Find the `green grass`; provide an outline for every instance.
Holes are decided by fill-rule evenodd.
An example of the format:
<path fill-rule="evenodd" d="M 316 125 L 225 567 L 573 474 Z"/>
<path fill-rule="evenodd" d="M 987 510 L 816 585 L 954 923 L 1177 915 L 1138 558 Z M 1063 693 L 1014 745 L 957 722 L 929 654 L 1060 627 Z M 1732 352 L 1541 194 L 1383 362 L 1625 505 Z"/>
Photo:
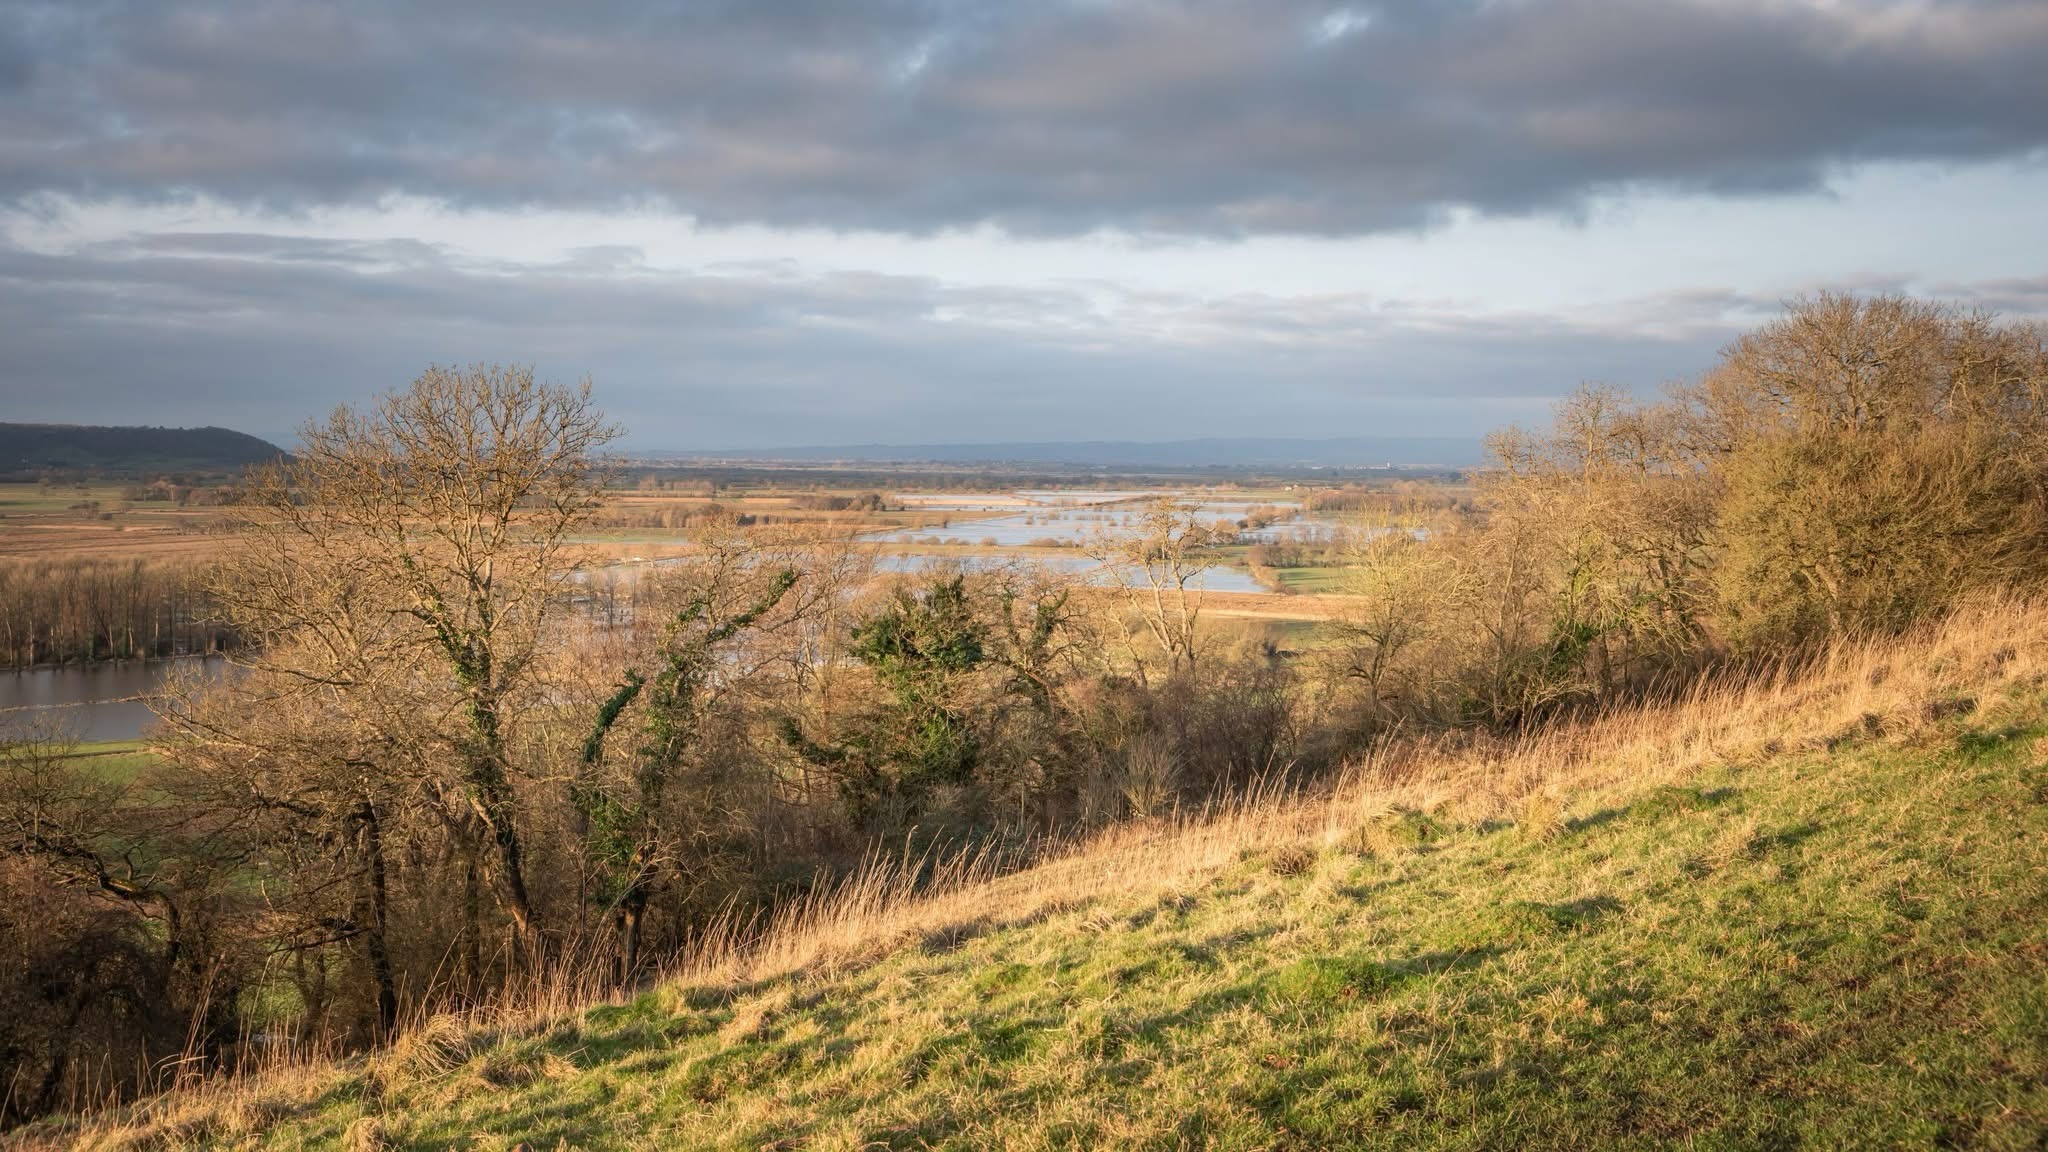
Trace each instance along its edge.
<path fill-rule="evenodd" d="M 1276 569 L 1283 588 L 1288 591 L 1307 593 L 1338 593 L 1350 591 L 1348 584 L 1352 570 L 1344 567 L 1300 567 Z"/>
<path fill-rule="evenodd" d="M 123 499 L 124 487 L 120 485 L 90 484 L 83 487 L 67 483 L 53 485 L 46 490 L 36 483 L 0 482 L 0 514 L 22 515 L 29 514 L 48 515 L 68 512 L 72 505 L 88 500 L 96 500 L 105 508 L 111 508 Z"/>
<path fill-rule="evenodd" d="M 131 781 L 156 760 L 155 754 L 149 751 L 146 742 L 139 740 L 122 741 L 85 742 L 74 745 L 66 756 L 90 768 L 95 774 L 111 781 L 120 782 Z"/>
<path fill-rule="evenodd" d="M 329 1147 L 375 1123 L 388 1147 L 453 1148 L 1073 1148 L 1928 1147 L 2040 1148 L 2048 1137 L 2048 777 L 2039 711 L 1994 710 L 1912 746 L 1860 744 L 1711 773 L 1573 818 L 1543 836 L 1402 812 L 1352 841 L 1378 850 L 1270 851 L 1167 896 L 1074 907 L 1032 924 L 990 930 L 966 922 L 858 968 L 734 989 L 659 988 L 629 1003 L 450 1049 L 444 1066 L 389 1075 L 349 1067 L 318 1081 L 317 1099 L 280 1110 L 261 1147 Z"/>

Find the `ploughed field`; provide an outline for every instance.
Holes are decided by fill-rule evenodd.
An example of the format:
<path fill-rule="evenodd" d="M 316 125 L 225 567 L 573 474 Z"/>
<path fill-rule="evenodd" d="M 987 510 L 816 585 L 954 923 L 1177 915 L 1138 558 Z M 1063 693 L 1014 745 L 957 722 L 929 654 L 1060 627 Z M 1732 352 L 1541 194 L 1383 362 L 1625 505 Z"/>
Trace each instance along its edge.
<path fill-rule="evenodd" d="M 0 559 L 86 558 L 188 560 L 203 559 L 215 546 L 223 510 L 208 502 L 212 494 L 202 491 L 196 499 L 188 491 L 185 504 L 178 504 L 175 491 L 131 484 L 0 482 Z"/>

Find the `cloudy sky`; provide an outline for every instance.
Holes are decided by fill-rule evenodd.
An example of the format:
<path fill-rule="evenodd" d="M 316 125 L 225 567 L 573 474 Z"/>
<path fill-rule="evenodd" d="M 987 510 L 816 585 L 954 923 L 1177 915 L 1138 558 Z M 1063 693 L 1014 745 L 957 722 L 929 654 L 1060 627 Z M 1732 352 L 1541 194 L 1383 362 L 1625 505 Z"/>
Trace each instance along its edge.
<path fill-rule="evenodd" d="M 1654 387 L 1701 371 L 1731 335 L 1817 288 L 1914 292 L 2025 315 L 2048 315 L 2048 10 L 2041 0 L 801 0 L 516 2 L 0 0 L 0 419 L 228 425 L 282 439 L 304 418 L 406 382 L 431 362 L 520 361 L 564 381 L 588 375 L 634 447 L 683 449 L 875 442 L 1459 435 L 1540 417 L 1550 400 L 1582 379 Z"/>

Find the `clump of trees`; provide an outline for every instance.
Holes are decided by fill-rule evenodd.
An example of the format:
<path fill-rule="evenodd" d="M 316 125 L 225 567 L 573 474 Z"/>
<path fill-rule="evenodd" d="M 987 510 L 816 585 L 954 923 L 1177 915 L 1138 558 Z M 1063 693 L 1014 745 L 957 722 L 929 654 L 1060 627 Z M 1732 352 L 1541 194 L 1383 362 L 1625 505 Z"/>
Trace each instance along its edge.
<path fill-rule="evenodd" d="M 220 618 L 202 571 L 196 565 L 127 559 L 72 558 L 0 561 L 0 667 L 25 667 L 43 664 L 118 659 L 140 659 L 212 652 L 234 647 L 239 638 L 233 627 Z"/>
<path fill-rule="evenodd" d="M 1830 295 L 1805 305 L 1733 346 L 1719 367 L 1681 395 L 1688 443 L 1714 477 L 1717 556 L 1713 585 L 1715 605 L 1732 642 L 1761 646 L 1852 629 L 1897 627 L 1980 589 L 2040 579 L 2048 542 L 2048 336 L 2039 328 L 1897 297 L 1867 300 Z"/>
<path fill-rule="evenodd" d="M 880 492 L 866 492 L 854 495 L 830 494 L 806 494 L 792 497 L 790 503 L 793 508 L 810 511 L 839 512 L 847 511 L 876 512 L 888 510 L 886 498 Z"/>
<path fill-rule="evenodd" d="M 1360 608 L 1341 667 L 1380 718 L 1519 725 L 1684 678 L 1711 660 L 1779 656 L 1835 636 L 1898 629 L 1987 590 L 2039 584 L 2048 565 L 2048 340 L 2041 328 L 1905 298 L 1826 296 L 1794 304 L 1785 316 L 1736 341 L 1704 378 L 1649 403 L 1610 387 L 1586 387 L 1561 403 L 1548 430 L 1503 432 L 1492 439 L 1493 466 L 1477 476 L 1478 511 L 1437 525 L 1428 541 L 1382 535 L 1358 553 Z"/>
<path fill-rule="evenodd" d="M 1199 550 L 1211 530 L 1162 505 L 1128 546 L 1132 580 L 1179 582 L 1124 605 L 1024 568 L 875 580 L 868 552 L 817 528 L 705 524 L 679 563 L 592 572 L 580 566 L 576 542 L 604 490 L 598 453 L 612 434 L 583 388 L 552 387 L 515 368 L 436 369 L 366 411 L 345 409 L 301 431 L 302 451 L 250 476 L 208 587 L 216 614 L 250 641 L 231 676 L 173 678 L 153 767 L 139 780 L 106 789 L 56 742 L 0 749 L 0 817 L 8 883 L 49 892 L 48 916 L 0 922 L 0 943 L 26 958 L 0 999 L 23 1007 L 4 1069 L 20 1116 L 77 1095 L 156 1083 L 163 1069 L 234 1065 L 249 1037 L 375 1042 L 421 1012 L 494 999 L 545 980 L 629 983 L 697 934 L 750 917 L 853 868 L 877 846 L 1014 840 L 1203 800 L 1290 760 L 1284 669 L 1196 666 Z M 148 1005 L 149 1014 L 99 1017 L 33 990 L 75 952 L 107 953 L 91 1003 Z"/>

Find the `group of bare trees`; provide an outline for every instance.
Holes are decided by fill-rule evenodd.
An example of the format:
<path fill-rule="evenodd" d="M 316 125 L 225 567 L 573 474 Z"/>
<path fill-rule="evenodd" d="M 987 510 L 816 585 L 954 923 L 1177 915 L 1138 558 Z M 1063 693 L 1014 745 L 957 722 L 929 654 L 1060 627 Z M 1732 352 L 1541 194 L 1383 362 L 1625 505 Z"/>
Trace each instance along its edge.
<path fill-rule="evenodd" d="M 70 558 L 0 561 L 0 667 L 27 667 L 42 664 L 114 659 L 141 659 L 212 652 L 234 646 L 238 636 L 220 620 L 200 570 L 195 564 L 125 559 Z"/>
<path fill-rule="evenodd" d="M 1279 670 L 1195 672 L 1204 527 L 1162 505 L 1118 562 L 1147 595 L 1109 602 L 1042 573 L 1013 568 L 874 581 L 868 552 L 819 528 L 703 525 L 676 562 L 604 571 L 608 589 L 581 562 L 580 542 L 604 489 L 598 454 L 612 434 L 584 389 L 546 386 L 521 369 L 431 370 L 408 389 L 304 428 L 298 453 L 249 477 L 206 587 L 219 620 L 249 641 L 230 676 L 172 676 L 152 767 L 135 781 L 103 781 L 55 741 L 17 741 L 0 750 L 0 847 L 9 883 L 50 888 L 49 917 L 0 918 L 0 942 L 25 957 L 55 938 L 107 959 L 85 969 L 121 986 L 22 1012 L 18 1045 L 0 1066 L 17 1116 L 45 1107 L 122 1053 L 112 1084 L 145 1085 L 164 1067 L 233 1062 L 247 1036 L 377 1039 L 415 1014 L 570 975 L 627 983 L 695 935 L 748 916 L 856 864 L 878 842 L 927 844 L 1035 832 L 1160 808 L 1284 764 L 1290 717 L 1275 691 Z M 114 1015 L 96 1029 L 59 1027 L 87 1004 L 149 1004 L 150 1017 Z M 0 990 L 0 1007 L 41 1003 L 28 991 L 63 951 Z M 1111 652 L 1110 634 L 1128 642 L 1128 665 Z"/>

